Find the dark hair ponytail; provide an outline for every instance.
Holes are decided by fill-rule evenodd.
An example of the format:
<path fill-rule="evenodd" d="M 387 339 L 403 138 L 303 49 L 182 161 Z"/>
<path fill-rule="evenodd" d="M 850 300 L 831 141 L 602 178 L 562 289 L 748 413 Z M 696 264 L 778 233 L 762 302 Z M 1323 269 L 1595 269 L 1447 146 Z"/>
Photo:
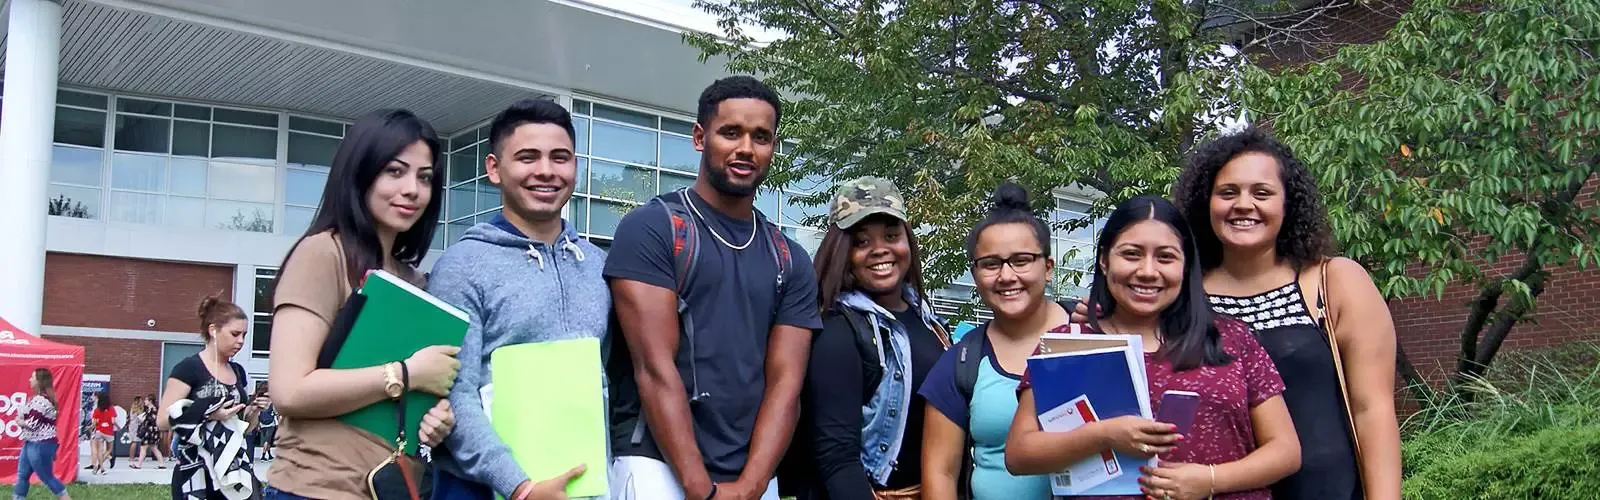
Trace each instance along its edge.
<path fill-rule="evenodd" d="M 1051 239 L 1050 229 L 1045 221 L 1036 215 L 1029 200 L 1028 192 L 1020 185 L 1010 182 L 1004 182 L 996 188 L 991 198 L 991 205 L 986 216 L 975 225 L 968 235 L 966 241 L 966 249 L 968 260 L 974 260 L 977 242 L 982 232 L 993 225 L 1013 223 L 1029 224 L 1033 227 L 1036 238 L 1041 249 L 1046 255 L 1051 255 L 1050 243 Z"/>

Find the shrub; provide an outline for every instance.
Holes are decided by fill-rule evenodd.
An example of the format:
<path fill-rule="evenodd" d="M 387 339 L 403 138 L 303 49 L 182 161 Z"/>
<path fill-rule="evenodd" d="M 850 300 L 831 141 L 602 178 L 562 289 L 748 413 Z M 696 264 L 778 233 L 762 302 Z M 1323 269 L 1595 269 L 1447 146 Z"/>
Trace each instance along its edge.
<path fill-rule="evenodd" d="M 1600 367 L 1593 361 L 1600 357 L 1600 344 L 1577 344 L 1553 350 L 1521 353 L 1503 359 L 1483 378 L 1470 381 L 1473 399 L 1453 398 L 1436 403 L 1409 417 L 1403 425 L 1404 498 L 1591 498 L 1600 488 L 1600 411 L 1593 403 L 1600 400 Z"/>

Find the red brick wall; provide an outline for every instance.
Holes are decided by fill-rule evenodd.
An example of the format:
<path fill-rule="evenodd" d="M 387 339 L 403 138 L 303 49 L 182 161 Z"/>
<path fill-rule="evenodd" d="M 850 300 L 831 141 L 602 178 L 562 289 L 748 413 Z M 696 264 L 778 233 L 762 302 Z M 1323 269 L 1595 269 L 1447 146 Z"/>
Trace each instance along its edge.
<path fill-rule="evenodd" d="M 86 352 L 84 373 L 110 375 L 111 400 L 113 404 L 128 408 L 134 395 L 159 394 L 161 385 L 164 381 L 160 380 L 162 342 L 155 340 L 122 339 L 70 336 L 46 336 L 48 340 L 84 346 Z"/>
<path fill-rule="evenodd" d="M 1539 296 L 1533 322 L 1516 325 L 1508 336 L 1501 353 L 1508 349 L 1555 346 L 1576 341 L 1600 341 L 1600 267 L 1592 264 L 1588 270 L 1579 270 L 1575 264 L 1557 268 L 1552 274 L 1543 293 Z M 1478 290 L 1464 286 L 1447 287 L 1443 299 L 1407 299 L 1394 301 L 1391 305 L 1398 337 L 1413 364 L 1424 377 L 1437 384 L 1453 371 L 1460 346 L 1459 336 L 1469 310 L 1467 305 L 1477 297 Z M 1519 255 L 1505 257 L 1485 268 L 1490 275 L 1501 276 L 1512 273 L 1522 262 Z M 1600 179 L 1591 179 L 1579 201 L 1580 206 L 1593 207 L 1600 203 Z M 1509 298 L 1502 298 L 1503 305 Z"/>
<path fill-rule="evenodd" d="M 232 297 L 234 267 L 227 266 L 166 262 L 138 259 L 59 253 L 47 254 L 43 306 L 43 324 L 57 326 L 91 327 L 149 331 L 198 332 L 197 304 L 208 294 L 220 294 L 224 297 Z M 146 326 L 149 319 L 157 321 L 155 327 Z"/>

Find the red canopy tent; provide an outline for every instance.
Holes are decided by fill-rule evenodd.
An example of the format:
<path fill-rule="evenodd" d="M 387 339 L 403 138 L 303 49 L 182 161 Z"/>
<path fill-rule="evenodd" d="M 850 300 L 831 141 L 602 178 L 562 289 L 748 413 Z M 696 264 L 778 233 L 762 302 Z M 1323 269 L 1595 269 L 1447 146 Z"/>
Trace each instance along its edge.
<path fill-rule="evenodd" d="M 85 347 L 54 342 L 23 332 L 0 317 L 0 483 L 15 483 L 18 460 L 22 449 L 19 419 L 25 412 L 32 394 L 28 381 L 35 368 L 46 368 L 51 372 L 58 401 L 57 438 L 60 444 L 54 463 L 55 476 L 63 482 L 75 481 L 79 457 L 78 448 L 81 394 L 85 355 Z"/>

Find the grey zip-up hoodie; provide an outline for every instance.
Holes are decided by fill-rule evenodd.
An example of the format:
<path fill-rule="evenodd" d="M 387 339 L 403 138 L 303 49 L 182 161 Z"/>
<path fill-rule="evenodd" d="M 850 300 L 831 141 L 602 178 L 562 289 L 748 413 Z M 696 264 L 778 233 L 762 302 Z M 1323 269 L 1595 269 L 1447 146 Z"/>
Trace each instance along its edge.
<path fill-rule="evenodd" d="M 445 441 L 445 452 L 433 457 L 443 470 L 489 487 L 508 499 L 523 480 L 539 481 L 549 478 L 531 478 L 516 464 L 510 452 L 492 428 L 479 391 L 490 384 L 489 354 L 500 346 L 593 337 L 609 345 L 606 335 L 611 300 L 603 275 L 605 252 L 582 238 L 563 220 L 563 231 L 554 245 L 530 240 L 499 215 L 494 220 L 474 226 L 436 262 L 428 279 L 429 293 L 468 312 L 470 325 L 460 352 L 461 369 L 449 397 L 457 421 L 453 431 Z M 588 464 L 591 470 L 608 464 Z"/>

